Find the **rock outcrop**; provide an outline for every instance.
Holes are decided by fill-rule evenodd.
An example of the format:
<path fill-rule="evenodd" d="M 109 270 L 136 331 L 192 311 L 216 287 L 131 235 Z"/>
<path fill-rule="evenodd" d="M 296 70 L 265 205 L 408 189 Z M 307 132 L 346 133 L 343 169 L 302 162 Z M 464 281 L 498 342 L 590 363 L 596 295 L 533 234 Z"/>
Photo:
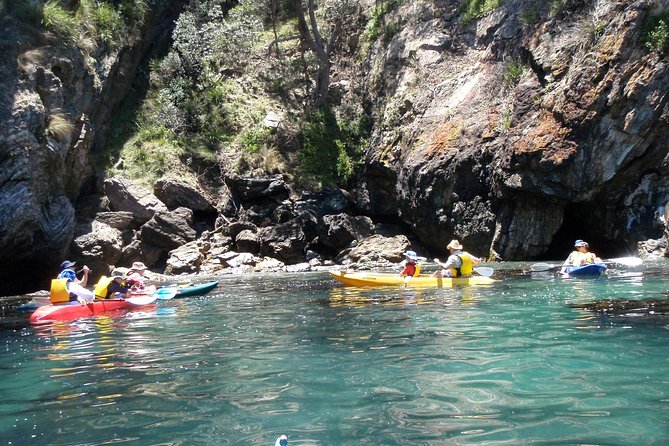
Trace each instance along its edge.
<path fill-rule="evenodd" d="M 0 45 L 0 148 L 0 203 L 4 210 L 0 215 L 0 294 L 48 287 L 48 279 L 68 252 L 75 233 L 75 204 L 87 182 L 92 181 L 93 167 L 89 156 L 94 145 L 101 146 L 109 127 L 112 113 L 133 82 L 138 66 L 158 37 L 173 26 L 173 19 L 183 5 L 179 2 L 153 2 L 143 18 L 117 49 L 91 41 L 91 36 L 82 36 L 74 46 L 62 35 L 55 34 L 44 28 L 38 17 L 42 2 L 2 2 Z M 35 7 L 33 15 L 25 13 Z"/>

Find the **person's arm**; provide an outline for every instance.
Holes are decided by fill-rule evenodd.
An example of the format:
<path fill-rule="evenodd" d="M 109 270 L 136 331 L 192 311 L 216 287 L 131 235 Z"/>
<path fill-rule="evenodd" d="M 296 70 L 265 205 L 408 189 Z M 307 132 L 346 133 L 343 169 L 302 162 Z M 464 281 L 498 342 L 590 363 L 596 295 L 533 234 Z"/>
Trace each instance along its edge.
<path fill-rule="evenodd" d="M 89 273 L 89 269 L 85 264 L 82 269 L 83 269 L 83 272 L 81 280 L 77 278 L 76 283 L 80 284 L 82 287 L 86 287 Z"/>

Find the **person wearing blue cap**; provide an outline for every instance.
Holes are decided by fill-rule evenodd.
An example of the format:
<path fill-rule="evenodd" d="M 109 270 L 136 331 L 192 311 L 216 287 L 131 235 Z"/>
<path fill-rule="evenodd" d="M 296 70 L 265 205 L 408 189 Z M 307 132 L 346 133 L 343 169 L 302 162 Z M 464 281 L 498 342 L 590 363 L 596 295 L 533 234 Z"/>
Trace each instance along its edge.
<path fill-rule="evenodd" d="M 562 272 L 564 273 L 566 267 L 575 267 L 595 263 L 602 263 L 601 259 L 593 253 L 589 251 L 589 244 L 581 239 L 577 239 L 574 244 L 574 251 L 572 251 L 563 264 Z"/>
<path fill-rule="evenodd" d="M 93 301 L 95 297 L 94 293 L 85 288 L 88 280 L 89 269 L 85 264 L 82 269 L 83 274 L 81 279 L 78 279 L 75 271 L 73 268 L 77 262 L 66 260 L 60 264 L 60 272 L 56 280 L 52 282 L 51 293 L 51 299 L 52 303 L 62 303 L 67 301 L 65 297 L 69 297 L 69 302 L 76 303 L 78 302 L 83 304 Z"/>
<path fill-rule="evenodd" d="M 418 258 L 416 252 L 412 251 L 408 251 L 403 254 L 405 258 L 401 264 L 403 264 L 403 269 L 400 273 L 400 276 L 405 277 L 414 277 L 419 275 L 420 271 L 420 266 L 418 263 Z"/>

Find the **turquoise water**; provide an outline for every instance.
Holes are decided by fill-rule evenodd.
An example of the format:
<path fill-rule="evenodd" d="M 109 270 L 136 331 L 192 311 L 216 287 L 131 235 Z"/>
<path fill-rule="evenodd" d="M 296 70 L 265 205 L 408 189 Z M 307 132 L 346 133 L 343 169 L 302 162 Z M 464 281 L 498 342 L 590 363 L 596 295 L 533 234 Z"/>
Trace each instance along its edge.
<path fill-rule="evenodd" d="M 667 299 L 669 267 L 662 265 L 601 280 L 554 279 L 551 275 L 518 275 L 514 263 L 494 276 L 503 280 L 489 287 L 421 290 L 343 288 L 324 274 L 222 277 L 220 287 L 208 296 L 163 302 L 142 310 L 39 328 L 26 326 L 24 317 L 5 312 L 0 340 L 0 445 L 98 445 L 105 444 L 162 445 L 271 445 L 281 433 L 288 435 L 290 445 L 511 445 L 528 444 L 669 445 L 669 315 L 645 312 L 610 315 L 593 313 L 569 305 L 605 299 Z"/>

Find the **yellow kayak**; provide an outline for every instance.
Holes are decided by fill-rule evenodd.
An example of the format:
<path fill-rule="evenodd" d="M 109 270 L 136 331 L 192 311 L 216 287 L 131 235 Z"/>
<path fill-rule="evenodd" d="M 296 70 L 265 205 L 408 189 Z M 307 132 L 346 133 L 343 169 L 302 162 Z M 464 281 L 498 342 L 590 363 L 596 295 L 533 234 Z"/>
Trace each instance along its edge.
<path fill-rule="evenodd" d="M 497 280 L 482 276 L 474 276 L 467 278 L 446 278 L 432 277 L 427 275 L 412 277 L 407 280 L 404 277 L 391 273 L 355 272 L 335 271 L 329 271 L 332 277 L 346 285 L 359 287 L 374 286 L 397 286 L 420 287 L 449 287 L 463 285 L 481 285 L 494 283 Z"/>

